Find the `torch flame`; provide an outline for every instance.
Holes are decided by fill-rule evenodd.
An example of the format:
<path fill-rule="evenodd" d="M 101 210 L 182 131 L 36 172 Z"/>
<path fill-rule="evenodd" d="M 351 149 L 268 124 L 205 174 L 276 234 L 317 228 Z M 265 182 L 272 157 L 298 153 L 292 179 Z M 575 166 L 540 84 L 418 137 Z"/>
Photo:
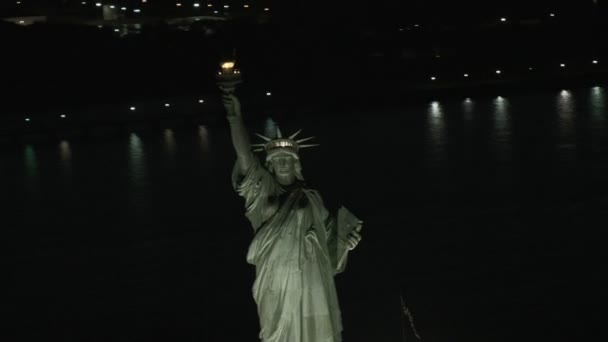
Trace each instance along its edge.
<path fill-rule="evenodd" d="M 235 63 L 233 62 L 225 62 L 221 65 L 222 69 L 230 69 L 234 68 Z"/>

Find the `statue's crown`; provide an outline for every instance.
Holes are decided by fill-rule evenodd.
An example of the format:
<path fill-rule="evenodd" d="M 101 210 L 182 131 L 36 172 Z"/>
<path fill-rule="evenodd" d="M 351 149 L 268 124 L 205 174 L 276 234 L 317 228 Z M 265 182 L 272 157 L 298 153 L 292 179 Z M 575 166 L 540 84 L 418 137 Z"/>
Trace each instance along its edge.
<path fill-rule="evenodd" d="M 292 154 L 297 158 L 297 155 L 300 149 L 318 146 L 318 144 L 301 144 L 315 138 L 311 137 L 300 139 L 295 138 L 300 134 L 301 130 L 299 130 L 290 136 L 288 137 L 283 137 L 279 127 L 270 120 L 266 130 L 266 135 L 263 135 L 256 133 L 257 136 L 264 140 L 264 143 L 254 144 L 251 146 L 256 147 L 254 151 L 259 152 L 266 151 L 268 158 L 279 152 L 286 152 Z"/>

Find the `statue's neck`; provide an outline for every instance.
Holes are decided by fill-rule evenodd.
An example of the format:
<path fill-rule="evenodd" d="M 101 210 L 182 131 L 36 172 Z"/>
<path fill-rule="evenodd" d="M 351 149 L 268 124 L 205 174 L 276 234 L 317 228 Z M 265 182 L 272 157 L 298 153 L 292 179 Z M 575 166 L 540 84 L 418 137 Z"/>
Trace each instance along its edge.
<path fill-rule="evenodd" d="M 284 194 L 288 194 L 293 192 L 297 190 L 297 189 L 301 189 L 303 187 L 303 183 L 299 181 L 296 179 L 295 181 L 291 183 L 286 185 L 280 184 L 281 189 Z"/>
<path fill-rule="evenodd" d="M 285 187 L 289 187 L 293 185 L 296 181 L 296 177 L 294 175 L 286 176 L 281 176 L 277 175 L 276 177 L 277 181 L 281 186 Z"/>

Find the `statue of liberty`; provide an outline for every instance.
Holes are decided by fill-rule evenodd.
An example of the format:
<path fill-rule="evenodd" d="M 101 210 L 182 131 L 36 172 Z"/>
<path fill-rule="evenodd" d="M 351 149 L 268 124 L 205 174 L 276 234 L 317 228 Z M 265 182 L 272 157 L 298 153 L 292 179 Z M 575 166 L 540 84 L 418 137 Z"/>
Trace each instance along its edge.
<path fill-rule="evenodd" d="M 259 336 L 263 342 L 341 342 L 342 322 L 334 280 L 334 275 L 344 270 L 348 252 L 356 247 L 361 239 L 360 231 L 362 222 L 342 206 L 335 217 L 329 214 L 318 191 L 306 187 L 302 173 L 299 150 L 317 145 L 302 144 L 313 138 L 295 139 L 299 132 L 285 138 L 278 127 L 265 135 L 257 134 L 265 142 L 252 146 L 266 153 L 263 165 L 255 155 L 242 119 L 240 103 L 233 93 L 222 88 L 224 92 L 224 103 L 237 158 L 232 177 L 233 186 L 237 193 L 245 199 L 246 216 L 253 226 L 254 236 L 247 254 L 247 262 L 256 267 L 256 278 L 252 289 L 258 312 L 261 330 Z"/>

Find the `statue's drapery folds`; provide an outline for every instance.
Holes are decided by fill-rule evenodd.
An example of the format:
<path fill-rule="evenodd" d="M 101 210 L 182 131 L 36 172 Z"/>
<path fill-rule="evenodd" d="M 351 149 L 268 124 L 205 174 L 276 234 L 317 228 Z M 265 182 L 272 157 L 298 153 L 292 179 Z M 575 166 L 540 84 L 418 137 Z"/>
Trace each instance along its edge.
<path fill-rule="evenodd" d="M 258 307 L 261 328 L 260 337 L 264 342 L 341 342 L 342 325 L 334 279 L 334 275 L 342 270 L 344 262 L 338 263 L 339 244 L 335 220 L 326 209 L 318 192 L 307 188 L 300 181 L 288 186 L 281 186 L 272 174 L 262 166 L 256 158 L 244 173 L 238 165 L 233 170 L 233 187 L 245 199 L 246 215 L 253 227 L 255 234 L 248 251 L 247 261 L 256 266 L 256 278 L 253 288 L 253 295 Z"/>

